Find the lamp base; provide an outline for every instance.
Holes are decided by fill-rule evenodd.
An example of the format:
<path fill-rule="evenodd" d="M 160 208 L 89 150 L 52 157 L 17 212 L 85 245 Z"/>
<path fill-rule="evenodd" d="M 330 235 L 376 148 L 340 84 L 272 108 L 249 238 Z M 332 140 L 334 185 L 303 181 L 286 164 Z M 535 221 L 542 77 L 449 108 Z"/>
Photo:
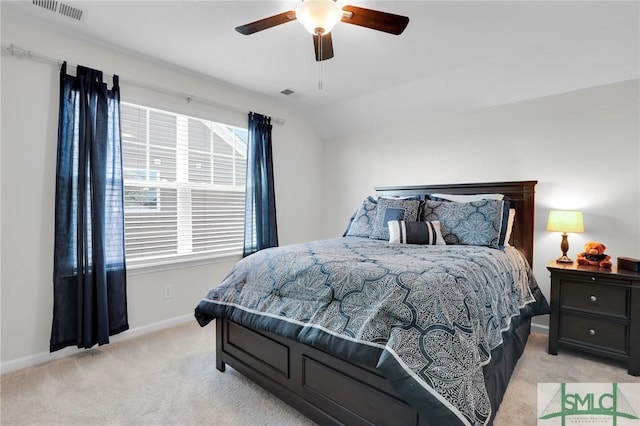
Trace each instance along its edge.
<path fill-rule="evenodd" d="M 555 261 L 558 263 L 573 263 L 573 260 L 567 256 L 565 255 L 564 255 L 560 257 Z"/>

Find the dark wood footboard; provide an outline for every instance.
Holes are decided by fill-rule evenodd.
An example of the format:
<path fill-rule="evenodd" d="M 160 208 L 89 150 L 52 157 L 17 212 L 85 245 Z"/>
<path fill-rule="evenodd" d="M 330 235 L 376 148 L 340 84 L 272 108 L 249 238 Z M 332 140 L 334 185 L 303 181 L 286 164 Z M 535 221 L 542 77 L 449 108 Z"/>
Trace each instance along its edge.
<path fill-rule="evenodd" d="M 389 424 L 408 425 L 441 425 L 438 421 L 421 415 L 398 395 L 384 378 L 372 369 L 346 362 L 317 349 L 268 332 L 252 330 L 226 319 L 218 318 L 216 322 L 216 365 L 219 371 L 224 371 L 226 363 L 320 425 L 385 425 Z M 490 364 L 485 367 L 485 382 L 493 408 L 492 420 L 502 399 L 513 370 L 525 347 L 530 330 L 530 318 L 512 322 L 512 329 L 504 334 L 504 344 L 494 355 Z"/>

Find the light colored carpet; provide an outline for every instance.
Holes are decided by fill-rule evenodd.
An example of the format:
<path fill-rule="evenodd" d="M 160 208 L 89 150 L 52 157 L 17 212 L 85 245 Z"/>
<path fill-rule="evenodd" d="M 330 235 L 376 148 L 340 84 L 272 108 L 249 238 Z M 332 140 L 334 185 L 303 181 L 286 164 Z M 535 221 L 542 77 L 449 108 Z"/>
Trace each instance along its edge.
<path fill-rule="evenodd" d="M 215 370 L 214 341 L 215 326 L 201 328 L 193 322 L 137 338 L 109 345 L 43 365 L 3 375 L 1 379 L 1 413 L 0 422 L 3 426 L 50 425 L 243 425 L 312 425 L 312 422 L 229 367 L 224 374 Z M 515 371 L 495 422 L 495 426 L 536 425 L 537 382 L 639 382 L 638 378 L 627 375 L 623 365 L 604 363 L 601 359 L 585 357 L 564 351 L 557 357 L 546 354 L 547 337 L 532 333 L 526 350 Z"/>

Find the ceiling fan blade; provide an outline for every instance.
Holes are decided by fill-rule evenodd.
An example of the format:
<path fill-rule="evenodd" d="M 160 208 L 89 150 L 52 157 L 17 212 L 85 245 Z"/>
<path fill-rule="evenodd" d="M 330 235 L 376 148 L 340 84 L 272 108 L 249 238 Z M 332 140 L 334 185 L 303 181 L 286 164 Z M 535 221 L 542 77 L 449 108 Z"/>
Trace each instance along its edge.
<path fill-rule="evenodd" d="M 398 15 L 354 6 L 346 5 L 342 9 L 344 13 L 342 18 L 342 22 L 365 27 L 397 35 L 401 34 L 409 23 L 409 17 Z"/>
<path fill-rule="evenodd" d="M 314 47 L 316 61 L 323 61 L 334 57 L 331 33 L 330 32 L 321 36 L 317 35 L 313 35 Z"/>
<path fill-rule="evenodd" d="M 241 34 L 248 35 L 279 25 L 296 20 L 295 11 L 289 11 L 253 22 L 243 25 L 236 27 L 235 30 Z"/>

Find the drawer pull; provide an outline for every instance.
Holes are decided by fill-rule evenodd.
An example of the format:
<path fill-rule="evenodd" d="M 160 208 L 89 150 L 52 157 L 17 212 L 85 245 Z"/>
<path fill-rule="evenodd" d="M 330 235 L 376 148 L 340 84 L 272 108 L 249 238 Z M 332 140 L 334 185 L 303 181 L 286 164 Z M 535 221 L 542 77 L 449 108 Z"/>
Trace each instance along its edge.
<path fill-rule="evenodd" d="M 595 281 L 596 279 L 597 278 L 593 276 L 591 277 L 592 281 Z"/>
<path fill-rule="evenodd" d="M 592 302 L 596 302 L 597 301 L 597 297 L 595 295 L 591 295 L 590 297 L 590 301 Z"/>
<path fill-rule="evenodd" d="M 593 329 L 589 329 L 589 335 L 594 336 L 596 333 L 597 332 Z"/>

